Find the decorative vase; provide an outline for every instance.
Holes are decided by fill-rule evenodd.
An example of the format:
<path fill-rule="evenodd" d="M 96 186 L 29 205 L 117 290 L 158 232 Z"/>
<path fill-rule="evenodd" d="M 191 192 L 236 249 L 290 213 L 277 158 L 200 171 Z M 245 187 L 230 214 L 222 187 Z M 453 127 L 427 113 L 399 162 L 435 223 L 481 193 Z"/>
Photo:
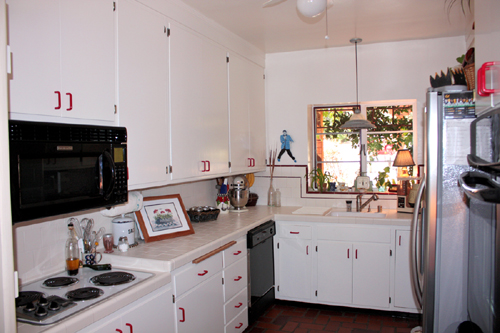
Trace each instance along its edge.
<path fill-rule="evenodd" d="M 268 206 L 274 206 L 276 205 L 275 198 L 276 200 L 275 193 L 275 189 L 274 189 L 272 181 L 271 180 L 270 186 L 268 192 Z"/>

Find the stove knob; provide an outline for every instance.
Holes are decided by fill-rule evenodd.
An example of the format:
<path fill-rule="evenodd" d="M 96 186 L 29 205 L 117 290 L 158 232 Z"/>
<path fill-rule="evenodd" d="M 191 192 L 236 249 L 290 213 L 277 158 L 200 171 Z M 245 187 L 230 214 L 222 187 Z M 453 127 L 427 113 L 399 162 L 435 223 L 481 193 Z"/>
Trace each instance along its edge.
<path fill-rule="evenodd" d="M 27 312 L 32 312 L 36 309 L 34 304 L 32 303 L 34 302 L 29 302 L 29 304 L 28 302 L 24 308 L 24 311 Z"/>
<path fill-rule="evenodd" d="M 60 309 L 61 307 L 58 302 L 54 301 L 50 302 L 50 303 L 48 307 L 48 309 L 52 311 L 56 311 Z"/>
<path fill-rule="evenodd" d="M 35 314 L 35 316 L 42 317 L 43 317 L 47 316 L 48 312 L 47 311 L 44 307 L 40 306 L 36 309 Z"/>
<path fill-rule="evenodd" d="M 48 305 L 48 301 L 45 297 L 41 296 L 38 302 L 38 304 L 41 306 L 46 306 Z"/>

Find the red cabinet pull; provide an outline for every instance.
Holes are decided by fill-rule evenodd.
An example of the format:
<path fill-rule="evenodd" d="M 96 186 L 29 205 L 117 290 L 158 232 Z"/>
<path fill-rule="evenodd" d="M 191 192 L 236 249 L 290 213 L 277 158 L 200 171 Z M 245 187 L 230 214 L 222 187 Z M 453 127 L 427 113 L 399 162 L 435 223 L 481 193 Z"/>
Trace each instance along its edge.
<path fill-rule="evenodd" d="M 238 255 L 242 253 L 241 251 L 236 251 L 238 252 L 234 252 L 233 255 Z"/>
<path fill-rule="evenodd" d="M 486 71 L 487 71 L 491 70 L 491 67 L 494 66 L 500 65 L 500 62 L 496 61 L 491 61 L 493 62 L 485 62 L 478 71 L 477 75 L 478 79 L 477 85 L 478 87 L 478 94 L 481 96 L 485 97 L 490 95 L 491 94 L 498 92 L 498 90 L 492 89 L 487 89 L 486 86 Z"/>
<path fill-rule="evenodd" d="M 252 160 L 253 164 L 252 167 L 255 167 L 256 163 L 255 165 L 255 160 L 253 157 Z"/>
<path fill-rule="evenodd" d="M 198 273 L 199 276 L 203 276 L 207 274 L 209 272 L 206 270 L 204 270 L 203 273 Z"/>
<path fill-rule="evenodd" d="M 206 168 L 206 161 L 202 161 L 203 165 L 203 170 L 200 172 L 206 172 L 207 171 Z"/>
<path fill-rule="evenodd" d="M 57 94 L 58 100 L 58 106 L 54 108 L 57 110 L 61 108 L 61 95 L 60 91 L 54 91 L 55 94 Z"/>
<path fill-rule="evenodd" d="M 239 301 L 238 305 L 235 305 L 235 308 L 239 308 L 244 304 L 240 302 Z"/>
<path fill-rule="evenodd" d="M 65 110 L 70 111 L 72 110 L 72 94 L 70 93 L 66 93 L 67 96 L 69 96 L 69 108 Z"/>
<path fill-rule="evenodd" d="M 116 329 L 116 332 L 123 333 L 122 330 L 118 329 Z"/>
<path fill-rule="evenodd" d="M 239 323 L 239 325 L 234 327 L 236 328 L 237 329 L 238 329 L 242 327 L 243 325 L 243 323 Z"/>
<path fill-rule="evenodd" d="M 401 246 L 401 236 L 399 236 L 399 246 Z"/>
<path fill-rule="evenodd" d="M 306 255 L 308 255 L 308 246 L 306 246 Z"/>
<path fill-rule="evenodd" d="M 208 161 L 206 161 L 208 165 L 208 170 L 205 171 L 209 172 L 211 170 L 210 161 L 206 160 Z"/>
<path fill-rule="evenodd" d="M 235 281 L 240 281 L 242 278 L 242 276 L 238 276 L 238 277 L 233 280 Z"/>
<path fill-rule="evenodd" d="M 249 163 L 248 162 L 248 167 L 252 167 L 252 159 L 251 158 L 247 158 L 247 159 Z"/>
<path fill-rule="evenodd" d="M 180 322 L 185 322 L 185 309 L 181 307 L 179 307 L 179 311 L 180 309 L 182 313 L 182 319 L 180 319 Z"/>
<path fill-rule="evenodd" d="M 290 234 L 299 234 L 299 232 L 290 231 Z"/>
<path fill-rule="evenodd" d="M 358 250 L 356 248 L 355 253 L 355 259 L 358 259 L 357 252 L 358 254 Z"/>
<path fill-rule="evenodd" d="M 130 329 L 130 333 L 133 333 L 133 328 L 132 324 L 128 323 L 126 323 L 126 327 L 127 325 Z"/>
<path fill-rule="evenodd" d="M 349 260 L 350 256 L 350 249 L 347 249 L 347 257 Z"/>

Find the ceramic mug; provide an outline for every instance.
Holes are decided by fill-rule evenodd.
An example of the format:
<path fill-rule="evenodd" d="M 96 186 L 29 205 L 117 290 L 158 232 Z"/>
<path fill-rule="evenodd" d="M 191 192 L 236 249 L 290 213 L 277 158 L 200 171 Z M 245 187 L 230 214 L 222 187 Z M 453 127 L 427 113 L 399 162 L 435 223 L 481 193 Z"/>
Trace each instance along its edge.
<path fill-rule="evenodd" d="M 89 253 L 91 252 L 87 252 L 85 253 L 84 254 L 84 263 L 87 265 L 95 265 L 101 261 L 102 259 L 102 254 L 99 252 Z"/>

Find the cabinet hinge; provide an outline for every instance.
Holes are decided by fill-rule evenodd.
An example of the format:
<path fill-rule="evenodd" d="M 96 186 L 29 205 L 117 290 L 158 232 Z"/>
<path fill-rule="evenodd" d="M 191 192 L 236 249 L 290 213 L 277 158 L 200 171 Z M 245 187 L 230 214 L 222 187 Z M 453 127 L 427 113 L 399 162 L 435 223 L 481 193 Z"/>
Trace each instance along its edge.
<path fill-rule="evenodd" d="M 392 303 L 391 297 L 389 297 L 389 304 L 391 304 L 391 301 Z"/>
<path fill-rule="evenodd" d="M 229 63 L 229 56 L 226 57 L 226 62 Z"/>
<path fill-rule="evenodd" d="M 114 105 L 114 114 L 117 114 L 117 105 Z"/>
<path fill-rule="evenodd" d="M 315 294 L 316 298 L 318 295 L 318 291 L 316 289 Z"/>
<path fill-rule="evenodd" d="M 172 300 L 174 304 L 175 302 L 175 295 L 172 295 Z"/>
<path fill-rule="evenodd" d="M 224 285 L 224 278 L 222 278 L 222 285 Z"/>
<path fill-rule="evenodd" d="M 390 256 L 392 256 L 392 250 L 390 250 Z"/>
<path fill-rule="evenodd" d="M 316 252 L 318 252 L 318 246 L 315 247 Z"/>
<path fill-rule="evenodd" d="M 170 28 L 166 28 L 165 32 L 167 33 L 167 37 L 169 37 L 171 33 L 171 32 Z"/>
<path fill-rule="evenodd" d="M 116 2 L 113 2 L 113 11 L 116 11 Z"/>
<path fill-rule="evenodd" d="M 265 81 L 265 74 L 263 74 L 263 78 Z"/>
<path fill-rule="evenodd" d="M 172 166 L 170 165 L 168 166 L 166 166 L 166 174 L 172 173 Z"/>
<path fill-rule="evenodd" d="M 231 162 L 229 160 L 228 165 L 228 167 L 231 168 Z"/>
<path fill-rule="evenodd" d="M 279 241 L 277 244 L 277 249 L 279 249 Z"/>
<path fill-rule="evenodd" d="M 278 293 L 280 290 L 280 286 L 278 284 L 277 289 Z"/>

